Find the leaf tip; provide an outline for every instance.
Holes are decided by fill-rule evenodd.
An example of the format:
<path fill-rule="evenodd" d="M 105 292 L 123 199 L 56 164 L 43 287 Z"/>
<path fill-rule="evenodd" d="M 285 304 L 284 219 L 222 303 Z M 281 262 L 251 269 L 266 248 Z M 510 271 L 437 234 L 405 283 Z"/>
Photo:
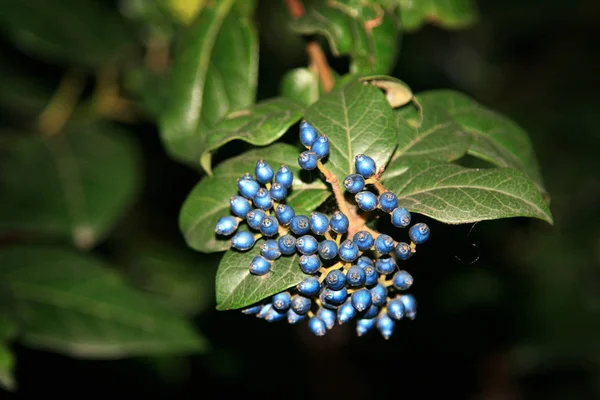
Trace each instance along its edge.
<path fill-rule="evenodd" d="M 212 157 L 210 152 L 208 151 L 204 151 L 206 152 L 203 152 L 200 158 L 200 164 L 202 168 L 206 173 L 208 176 L 213 177 L 213 174 L 211 166 Z"/>

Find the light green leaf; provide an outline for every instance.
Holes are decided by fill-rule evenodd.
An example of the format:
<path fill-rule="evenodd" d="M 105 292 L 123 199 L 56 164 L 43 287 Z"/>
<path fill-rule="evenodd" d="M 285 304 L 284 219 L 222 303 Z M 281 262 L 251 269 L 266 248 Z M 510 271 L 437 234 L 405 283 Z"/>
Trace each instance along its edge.
<path fill-rule="evenodd" d="M 407 107 L 395 112 L 398 124 L 398 146 L 388 167 L 398 164 L 408 165 L 425 160 L 454 161 L 466 154 L 471 143 L 471 135 L 465 131 L 443 107 L 430 99 L 418 97 L 419 102 L 423 110 L 423 121 L 419 124 L 419 113 L 415 108 Z"/>
<path fill-rule="evenodd" d="M 238 139 L 259 146 L 267 145 L 275 141 L 283 135 L 291 125 L 295 123 L 302 117 L 303 107 L 296 102 L 285 98 L 274 98 L 257 104 L 245 110 L 235 112 L 230 114 L 213 128 L 205 138 L 204 150 L 200 159 L 201 166 L 210 175 L 212 174 L 211 165 L 211 152 L 229 142 Z"/>
<path fill-rule="evenodd" d="M 11 319 L 4 312 L 0 312 L 0 387 L 13 392 L 16 388 L 16 383 L 13 375 L 14 363 L 14 356 L 7 342 L 13 339 L 17 331 L 16 323 Z"/>
<path fill-rule="evenodd" d="M 355 173 L 354 159 L 357 154 L 365 154 L 373 158 L 379 167 L 386 165 L 397 144 L 397 129 L 394 114 L 383 93 L 375 87 L 361 82 L 354 82 L 342 88 L 335 90 L 324 96 L 307 110 L 305 117 L 319 132 L 328 136 L 330 144 L 330 153 L 324 164 L 341 182 L 348 174 Z"/>
<path fill-rule="evenodd" d="M 223 0 L 218 2 L 212 2 L 205 7 L 193 23 L 184 33 L 180 45 L 176 51 L 172 69 L 169 96 L 160 120 L 160 130 L 162 139 L 168 151 L 172 157 L 196 166 L 203 150 L 202 145 L 211 128 L 224 116 L 233 111 L 247 107 L 255 101 L 258 61 L 258 45 L 257 34 L 249 14 L 249 8 L 244 6 L 242 1 L 239 5 L 232 0 Z"/>
<path fill-rule="evenodd" d="M 552 224 L 553 220 L 551 213 L 541 194 L 531 180 L 520 171 L 513 168 L 471 169 L 452 164 L 441 164 L 434 162 L 426 162 L 419 165 L 413 165 L 403 174 L 383 181 L 386 188 L 396 193 L 400 204 L 410 210 L 430 217 L 442 222 L 452 224 L 468 223 L 486 220 L 514 217 L 532 217 L 541 219 Z"/>
<path fill-rule="evenodd" d="M 2 301 L 13 304 L 11 311 L 15 313 L 22 333 L 21 340 L 26 345 L 63 353 L 71 356 L 92 359 L 113 359 L 132 356 L 176 354 L 203 351 L 206 345 L 186 320 L 162 307 L 159 303 L 127 286 L 122 278 L 103 263 L 91 257 L 60 248 L 44 246 L 17 246 L 0 249 L 0 280 L 3 284 L 0 294 Z"/>
<path fill-rule="evenodd" d="M 179 219 L 179 226 L 188 245 L 193 249 L 207 253 L 227 250 L 230 246 L 230 239 L 223 237 L 218 237 L 214 231 L 215 225 L 219 218 L 226 215 L 231 215 L 229 201 L 230 197 L 238 194 L 236 180 L 247 172 L 253 174 L 256 162 L 261 159 L 267 161 L 274 169 L 278 169 L 281 165 L 287 165 L 292 171 L 294 175 L 293 186 L 289 195 L 292 199 L 291 204 L 300 206 L 304 209 L 315 209 L 330 193 L 327 187 L 319 181 L 308 183 L 303 182 L 299 176 L 300 170 L 297 160 L 300 151 L 295 147 L 288 144 L 278 143 L 267 147 L 253 149 L 238 156 L 227 160 L 215 168 L 213 177 L 206 176 L 194 187 L 182 206 Z M 303 191 L 308 191 L 313 195 L 299 197 Z"/>
<path fill-rule="evenodd" d="M 473 0 L 399 0 L 400 6 L 400 13 L 403 29 L 406 31 L 413 31 L 419 29 L 424 23 L 431 23 L 449 29 L 456 29 L 465 28 L 475 23 L 478 17 L 477 9 Z"/>
<path fill-rule="evenodd" d="M 81 249 L 88 249 L 104 238 L 132 204 L 138 192 L 141 177 L 139 153 L 127 132 L 112 124 L 102 123 L 70 129 L 67 133 L 44 139 L 36 135 L 20 134 L 8 150 L 8 155 L 0 161 L 0 180 L 6 193 L 0 196 L 0 231 L 16 230 L 68 237 Z"/>
<path fill-rule="evenodd" d="M 288 71 L 284 76 L 281 85 L 281 96 L 297 101 L 306 106 L 309 106 L 318 100 L 320 93 L 320 88 L 318 75 L 312 72 L 307 68 L 298 68 Z"/>
<path fill-rule="evenodd" d="M 447 90 L 423 92 L 418 97 L 420 101 L 430 104 L 434 103 L 445 109 L 473 138 L 469 154 L 500 167 L 509 167 L 516 168 L 526 173 L 536 184 L 540 190 L 544 190 L 543 183 L 532 144 L 526 132 L 511 120 L 479 104 L 469 97 L 461 93 Z"/>
<path fill-rule="evenodd" d="M 226 310 L 243 308 L 296 285 L 308 277 L 299 267 L 299 258 L 297 254 L 290 256 L 283 256 L 274 261 L 270 272 L 262 276 L 252 275 L 249 270 L 249 265 L 253 258 L 260 254 L 260 248 L 261 240 L 254 245 L 253 249 L 246 252 L 242 252 L 232 249 L 225 253 L 220 263 L 216 278 L 216 288 L 217 310 Z"/>
<path fill-rule="evenodd" d="M 17 47 L 33 56 L 52 62 L 93 67 L 113 61 L 129 47 L 133 44 L 134 32 L 127 22 L 115 9 L 105 2 L 86 0 L 4 0 L 2 4 L 2 12 L 0 12 L 0 30 L 12 40 Z"/>
<path fill-rule="evenodd" d="M 392 108 L 396 108 L 404 106 L 414 100 L 414 95 L 411 88 L 405 83 L 397 78 L 383 75 L 377 75 L 373 76 L 363 77 L 359 79 L 383 90 L 386 94 L 386 98 Z"/>
<path fill-rule="evenodd" d="M 400 38 L 400 24 L 393 6 L 388 8 L 384 8 L 374 5 L 363 7 L 359 10 L 345 5 L 340 2 L 333 1 L 318 6 L 309 8 L 303 16 L 297 20 L 293 21 L 291 27 L 295 32 L 307 35 L 320 34 L 326 37 L 332 52 L 336 56 L 350 55 L 351 59 L 350 73 L 366 74 L 387 73 L 393 68 L 399 48 Z"/>

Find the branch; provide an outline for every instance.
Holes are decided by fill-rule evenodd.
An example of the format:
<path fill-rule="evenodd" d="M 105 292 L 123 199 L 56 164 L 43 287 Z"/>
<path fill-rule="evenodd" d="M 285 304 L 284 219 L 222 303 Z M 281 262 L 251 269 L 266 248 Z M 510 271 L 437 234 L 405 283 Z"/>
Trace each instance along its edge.
<path fill-rule="evenodd" d="M 324 175 L 326 180 L 331 186 L 339 209 L 343 214 L 350 218 L 350 215 L 346 201 L 342 192 L 340 186 L 337 176 L 330 171 L 325 167 L 320 160 L 317 165 L 320 172 Z"/>
<path fill-rule="evenodd" d="M 48 136 L 52 136 L 62 131 L 77 104 L 84 87 L 85 81 L 85 75 L 80 70 L 69 70 L 61 80 L 58 87 L 47 105 L 38 118 L 38 128 L 42 135 Z"/>

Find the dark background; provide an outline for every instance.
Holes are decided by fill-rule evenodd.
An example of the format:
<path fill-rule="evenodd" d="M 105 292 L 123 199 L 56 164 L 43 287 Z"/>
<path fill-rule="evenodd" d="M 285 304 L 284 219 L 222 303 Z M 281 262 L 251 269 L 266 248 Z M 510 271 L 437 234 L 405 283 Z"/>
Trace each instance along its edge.
<path fill-rule="evenodd" d="M 20 389 L 19 396 L 0 391 L 0 398 L 60 395 L 66 397 L 133 395 L 143 398 L 196 398 L 224 396 L 312 398 L 444 397 L 474 399 L 588 399 L 600 397 L 600 157 L 600 137 L 597 132 L 600 54 L 596 47 L 600 33 L 600 2 L 593 0 L 491 0 L 479 2 L 480 21 L 469 29 L 450 31 L 430 26 L 404 36 L 400 58 L 394 73 L 417 91 L 447 87 L 460 90 L 517 121 L 531 136 L 551 200 L 551 207 L 556 223 L 553 227 L 539 221 L 519 218 L 448 227 L 430 220 L 432 239 L 412 262 L 415 284 L 412 291 L 420 302 L 418 319 L 400 323 L 389 342 L 374 333 L 357 339 L 352 325 L 338 327 L 323 338 L 312 337 L 305 325 L 270 324 L 237 312 L 216 312 L 212 302 L 194 321 L 213 346 L 210 353 L 198 356 L 110 361 L 79 360 L 14 344 L 17 359 L 16 376 Z M 144 150 L 146 181 L 134 215 L 124 220 L 115 234 L 95 250 L 110 257 L 118 246 L 119 232 L 128 232 L 128 222 L 142 215 L 159 239 L 187 251 L 177 227 L 177 215 L 182 202 L 199 177 L 197 173 L 169 160 L 161 147 L 155 125 L 149 123 L 125 124 Z M 290 68 L 307 65 L 301 41 L 286 29 L 280 2 L 261 1 L 256 14 L 260 33 L 259 99 L 276 95 L 281 75 Z M 38 81 L 56 82 L 64 69 L 27 57 L 3 38 L 0 43 L 3 60 L 23 67 L 23 73 Z M 9 127 L 19 123 L 19 116 L 1 109 L 2 124 Z M 331 60 L 340 73 L 345 71 L 346 60 Z M 221 158 L 238 149 L 231 145 L 218 154 Z M 202 269 L 202 256 L 189 251 Z"/>

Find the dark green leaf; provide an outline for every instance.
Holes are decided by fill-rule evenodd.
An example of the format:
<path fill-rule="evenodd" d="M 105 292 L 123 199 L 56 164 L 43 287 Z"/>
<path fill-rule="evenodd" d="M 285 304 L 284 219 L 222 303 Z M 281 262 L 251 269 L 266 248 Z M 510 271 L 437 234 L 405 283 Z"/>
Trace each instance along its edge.
<path fill-rule="evenodd" d="M 295 177 L 290 196 L 294 204 L 306 209 L 315 209 L 330 193 L 326 186 L 319 181 L 308 183 L 303 182 L 299 177 L 300 171 L 297 160 L 299 152 L 297 148 L 291 145 L 278 143 L 267 147 L 257 148 L 225 161 L 216 167 L 212 177 L 206 176 L 197 184 L 188 196 L 181 209 L 179 221 L 180 228 L 188 245 L 193 249 L 207 253 L 227 250 L 230 246 L 229 238 L 217 237 L 214 231 L 215 224 L 220 217 L 230 214 L 229 198 L 238 193 L 236 180 L 248 171 L 253 174 L 256 162 L 261 159 L 266 160 L 274 169 L 278 169 L 281 165 L 287 165 L 293 172 Z M 300 195 L 305 191 L 309 191 L 311 195 Z"/>
<path fill-rule="evenodd" d="M 248 109 L 232 113 L 214 127 L 205 138 L 205 142 L 200 160 L 201 165 L 208 174 L 212 174 L 211 165 L 211 152 L 229 142 L 236 139 L 260 146 L 268 145 L 282 136 L 290 126 L 297 122 L 302 116 L 303 108 L 299 103 L 285 98 L 275 98 L 256 104 Z"/>
<path fill-rule="evenodd" d="M 400 40 L 400 24 L 393 7 L 384 8 L 371 5 L 357 9 L 350 8 L 338 2 L 331 2 L 309 8 L 304 16 L 292 22 L 292 28 L 296 33 L 311 35 L 316 33 L 326 36 L 330 47 L 335 56 L 349 55 L 351 59 L 350 72 L 360 74 L 388 73 L 395 63 Z"/>
<path fill-rule="evenodd" d="M 475 22 L 478 17 L 478 12 L 473 0 L 399 0 L 400 6 L 400 13 L 403 29 L 406 31 L 413 31 L 419 28 L 426 23 L 431 23 L 449 29 L 457 29 L 467 27 Z"/>
<path fill-rule="evenodd" d="M 529 137 L 519 126 L 509 119 L 479 104 L 469 97 L 456 91 L 440 90 L 421 93 L 417 97 L 422 103 L 435 104 L 444 109 L 467 131 L 474 137 L 468 153 L 500 167 L 509 167 L 516 168 L 526 173 L 536 184 L 540 190 L 544 190 L 542 180 L 534 151 Z"/>
<path fill-rule="evenodd" d="M 43 139 L 36 135 L 17 137 L 7 156 L 3 158 L 0 179 L 5 192 L 0 198 L 0 230 L 21 230 L 70 237 L 79 248 L 87 249 L 103 238 L 123 215 L 135 198 L 139 187 L 140 177 L 139 153 L 127 133 L 113 125 L 104 123 L 80 127 L 65 134 Z"/>
<path fill-rule="evenodd" d="M 320 88 L 318 75 L 307 68 L 297 68 L 287 72 L 284 76 L 281 85 L 281 96 L 297 101 L 306 106 L 309 106 L 318 100 L 320 93 Z"/>
<path fill-rule="evenodd" d="M 452 224 L 468 223 L 486 220 L 514 217 L 532 217 L 541 219 L 552 224 L 553 220 L 551 213 L 541 194 L 532 181 L 520 171 L 512 168 L 474 169 L 465 168 L 457 165 L 427 162 L 420 165 L 411 166 L 406 172 L 396 177 L 384 180 L 384 186 L 398 195 L 399 203 L 411 211 L 426 215 L 442 222 Z"/>
<path fill-rule="evenodd" d="M 154 121 L 158 120 L 168 100 L 169 83 L 167 74 L 161 74 L 154 72 L 147 68 L 142 68 L 138 69 L 131 69 L 127 71 L 125 82 L 126 89 L 136 96 L 139 106 L 150 120 Z"/>
<path fill-rule="evenodd" d="M 288 256 L 283 256 L 274 262 L 270 272 L 262 276 L 250 275 L 249 265 L 253 258 L 260 254 L 260 240 L 252 249 L 246 252 L 242 252 L 232 249 L 225 253 L 220 263 L 216 278 L 216 297 L 218 310 L 226 310 L 243 308 L 296 285 L 309 276 L 300 271 L 298 255 Z"/>
<path fill-rule="evenodd" d="M 116 9 L 105 2 L 90 0 L 5 0 L 2 4 L 2 12 L 0 12 L 0 29 L 20 48 L 36 57 L 55 62 L 91 66 L 102 65 L 112 61 L 128 47 L 132 45 L 133 34 L 130 28 Z"/>
<path fill-rule="evenodd" d="M 19 246 L 0 249 L 0 280 L 8 290 L 3 290 L 0 294 L 4 301 L 14 305 L 11 309 L 19 323 L 22 334 L 21 340 L 27 345 L 46 349 L 84 358 L 108 359 L 145 355 L 178 354 L 205 350 L 205 343 L 194 331 L 185 319 L 163 308 L 160 304 L 127 286 L 121 277 L 98 260 L 69 250 L 40 246 Z"/>
<path fill-rule="evenodd" d="M 177 159 L 197 166 L 203 149 L 202 144 L 209 134 L 209 130 L 224 116 L 233 111 L 247 107 L 254 102 L 257 82 L 258 51 L 257 34 L 249 15 L 249 9 L 241 3 L 238 7 L 233 0 L 223 0 L 206 6 L 185 33 L 176 52 L 171 77 L 169 96 L 160 120 L 161 136 L 170 154 Z"/>
<path fill-rule="evenodd" d="M 378 167 L 385 166 L 397 145 L 397 130 L 394 114 L 383 93 L 375 87 L 362 82 L 354 82 L 347 86 L 333 91 L 323 97 L 309 108 L 305 117 L 319 132 L 328 136 L 330 143 L 330 153 L 324 165 L 337 176 L 340 181 L 355 170 L 354 159 L 357 154 L 362 153 L 372 157 L 376 162 Z"/>
<path fill-rule="evenodd" d="M 0 386 L 7 390 L 11 391 L 16 389 L 16 383 L 13 375 L 14 361 L 14 356 L 7 342 L 13 339 L 17 331 L 17 327 L 14 321 L 9 318 L 7 314 L 0 312 Z"/>

